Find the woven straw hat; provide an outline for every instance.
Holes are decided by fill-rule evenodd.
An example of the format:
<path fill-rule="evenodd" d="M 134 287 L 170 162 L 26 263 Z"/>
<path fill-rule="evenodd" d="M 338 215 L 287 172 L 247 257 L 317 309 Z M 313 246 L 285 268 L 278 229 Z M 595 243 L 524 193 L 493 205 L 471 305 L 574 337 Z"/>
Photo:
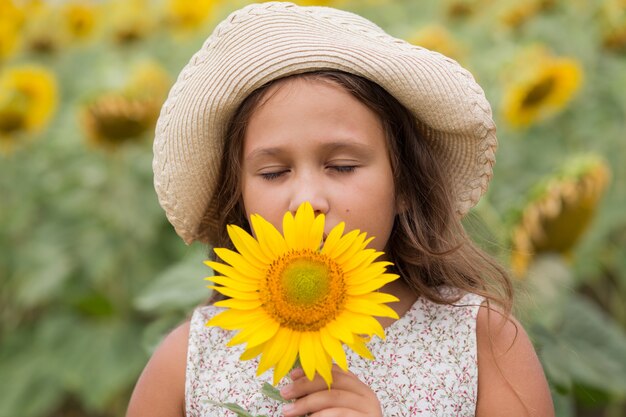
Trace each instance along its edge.
<path fill-rule="evenodd" d="M 160 203 L 179 236 L 188 244 L 194 241 L 215 242 L 217 216 L 208 206 L 213 194 L 217 189 L 221 157 L 227 124 L 240 104 L 250 93 L 272 80 L 294 74 L 324 69 L 338 70 L 358 75 L 379 84 L 411 111 L 424 127 L 425 138 L 441 161 L 453 184 L 459 215 L 464 215 L 485 192 L 491 176 L 497 142 L 489 103 L 469 72 L 445 56 L 410 44 L 387 34 L 373 23 L 352 13 L 324 7 L 301 7 L 290 3 L 271 2 L 251 5 L 234 12 L 218 26 L 182 71 L 163 106 L 156 129 L 153 166 L 155 186 Z"/>

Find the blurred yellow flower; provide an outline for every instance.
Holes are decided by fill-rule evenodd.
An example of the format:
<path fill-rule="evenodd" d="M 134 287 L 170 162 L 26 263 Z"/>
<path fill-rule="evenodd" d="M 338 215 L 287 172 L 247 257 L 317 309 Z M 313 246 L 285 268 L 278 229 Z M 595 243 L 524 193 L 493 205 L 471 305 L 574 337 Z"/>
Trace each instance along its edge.
<path fill-rule="evenodd" d="M 572 250 L 589 225 L 594 216 L 599 202 L 605 191 L 610 179 L 610 168 L 604 160 L 596 156 L 586 156 L 577 158 L 567 164 L 564 171 L 538 186 L 524 209 L 512 233 L 512 244 L 511 267 L 515 275 L 519 277 L 524 276 L 530 264 L 535 256 L 542 253 L 557 253 L 569 258 Z"/>
<path fill-rule="evenodd" d="M 608 0 L 603 3 L 600 15 L 600 20 L 602 31 L 602 46 L 607 49 L 617 52 L 626 52 L 626 1 L 620 0 Z"/>
<path fill-rule="evenodd" d="M 59 51 L 68 42 L 67 33 L 63 29 L 58 11 L 51 5 L 47 3 L 39 3 L 35 2 L 28 5 L 27 19 L 25 20 L 24 33 L 24 47 L 29 51 L 38 54 L 53 54 Z"/>
<path fill-rule="evenodd" d="M 478 11 L 485 8 L 486 4 L 490 1 L 486 0 L 446 0 L 442 3 L 445 10 L 445 14 L 449 17 L 454 19 L 465 18 L 469 17 L 474 14 Z"/>
<path fill-rule="evenodd" d="M 29 66 L 9 68 L 0 73 L 0 147 L 5 151 L 12 149 L 17 143 L 24 133 L 33 133 L 39 131 L 47 124 L 56 108 L 58 103 L 56 79 L 52 73 L 43 67 Z"/>
<path fill-rule="evenodd" d="M 498 2 L 497 7 L 498 18 L 502 25 L 509 29 L 517 29 L 525 24 L 541 13 L 549 10 L 555 6 L 555 0 L 528 0 L 521 2 L 514 0 Z"/>
<path fill-rule="evenodd" d="M 136 98 L 147 98 L 156 99 L 161 101 L 165 99 L 171 85 L 172 81 L 171 77 L 167 71 L 160 65 L 153 61 L 144 61 L 135 65 L 123 92 L 128 96 Z"/>
<path fill-rule="evenodd" d="M 295 0 L 293 2 L 302 6 L 332 6 L 341 1 L 342 0 Z"/>
<path fill-rule="evenodd" d="M 83 1 L 70 1 L 61 5 L 61 11 L 66 29 L 72 38 L 78 40 L 83 40 L 92 35 L 96 26 L 96 8 L 94 3 Z"/>
<path fill-rule="evenodd" d="M 420 28 L 418 31 L 408 38 L 409 42 L 415 45 L 423 47 L 430 50 L 436 51 L 440 53 L 456 60 L 459 60 L 461 56 L 461 49 L 460 45 L 448 30 L 441 25 L 433 24 Z"/>
<path fill-rule="evenodd" d="M 144 134 L 153 130 L 161 107 L 171 83 L 171 79 L 165 69 L 153 62 L 145 62 L 135 66 L 126 86 L 118 91 L 111 91 L 100 95 L 85 105 L 81 112 L 81 120 L 84 129 L 91 142 L 106 149 L 113 150 L 124 144 L 141 140 Z"/>
<path fill-rule="evenodd" d="M 120 45 L 127 45 L 146 38 L 150 32 L 154 29 L 155 21 L 149 2 L 145 0 L 113 0 L 105 6 L 108 8 L 106 15 L 108 16 L 107 27 L 113 41 Z"/>
<path fill-rule="evenodd" d="M 571 58 L 557 57 L 552 56 L 543 51 L 534 56 L 530 54 L 521 56 L 531 59 L 518 59 L 517 65 L 508 71 L 514 71 L 514 76 L 505 89 L 502 107 L 505 119 L 514 127 L 526 127 L 532 124 L 546 119 L 556 114 L 566 106 L 580 87 L 582 80 L 582 69 L 579 62 Z"/>
<path fill-rule="evenodd" d="M 0 0 L 0 62 L 12 56 L 17 51 L 21 38 L 21 26 L 22 28 L 24 18 L 23 13 L 15 4 L 12 0 Z"/>
<path fill-rule="evenodd" d="M 200 28 L 208 19 L 213 13 L 217 0 L 198 0 L 194 1 L 182 0 L 168 0 L 166 11 L 166 20 L 171 27 L 178 31 L 189 32 Z"/>

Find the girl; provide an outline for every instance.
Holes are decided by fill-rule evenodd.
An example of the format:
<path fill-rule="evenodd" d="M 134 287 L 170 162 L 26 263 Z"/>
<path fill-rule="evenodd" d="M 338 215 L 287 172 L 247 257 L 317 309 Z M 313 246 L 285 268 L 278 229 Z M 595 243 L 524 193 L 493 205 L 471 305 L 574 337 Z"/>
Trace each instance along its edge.
<path fill-rule="evenodd" d="M 240 350 L 225 347 L 231 333 L 203 325 L 221 309 L 214 306 L 199 307 L 188 321 L 172 332 L 154 353 L 137 384 L 128 409 L 128 416 L 221 416 L 229 413 L 207 401 L 235 402 L 257 414 L 293 416 L 553 416 L 552 404 L 545 377 L 526 333 L 509 314 L 512 301 L 511 286 L 503 269 L 468 240 L 459 220 L 482 196 L 492 173 L 496 140 L 489 104 L 469 73 L 450 59 L 389 36 L 371 22 L 347 12 L 322 7 L 301 7 L 288 3 L 262 3 L 235 12 L 221 23 L 181 73 L 161 112 L 154 147 L 155 187 L 168 218 L 185 242 L 202 241 L 217 247 L 231 247 L 225 225 L 236 224 L 249 230 L 249 215 L 258 213 L 280 230 L 282 216 L 306 201 L 326 217 L 326 233 L 339 222 L 376 237 L 371 246 L 383 252 L 401 278 L 382 288 L 401 300 L 391 305 L 401 319 L 379 319 L 386 332 L 386 341 L 374 339 L 368 345 L 376 359 L 368 362 L 348 352 L 349 373 L 333 367 L 333 383 L 330 390 L 318 375 L 310 382 L 299 368 L 290 373 L 292 382 L 282 385 L 281 396 L 294 401 L 282 407 L 258 394 L 261 378 L 255 377 L 256 361 L 239 361 Z"/>

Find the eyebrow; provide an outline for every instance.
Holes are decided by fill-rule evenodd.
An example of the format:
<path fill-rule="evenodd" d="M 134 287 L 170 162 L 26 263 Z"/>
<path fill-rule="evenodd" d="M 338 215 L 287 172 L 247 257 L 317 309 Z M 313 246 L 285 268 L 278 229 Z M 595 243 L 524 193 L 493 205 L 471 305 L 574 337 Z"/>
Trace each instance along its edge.
<path fill-rule="evenodd" d="M 372 152 L 372 147 L 368 145 L 348 140 L 341 140 L 326 143 L 322 145 L 322 150 L 328 153 L 345 150 L 356 152 L 360 155 L 366 155 L 370 152 Z M 247 160 L 253 160 L 267 156 L 279 156 L 286 152 L 285 148 L 280 146 L 275 147 L 264 147 L 258 148 L 249 153 L 245 158 Z"/>

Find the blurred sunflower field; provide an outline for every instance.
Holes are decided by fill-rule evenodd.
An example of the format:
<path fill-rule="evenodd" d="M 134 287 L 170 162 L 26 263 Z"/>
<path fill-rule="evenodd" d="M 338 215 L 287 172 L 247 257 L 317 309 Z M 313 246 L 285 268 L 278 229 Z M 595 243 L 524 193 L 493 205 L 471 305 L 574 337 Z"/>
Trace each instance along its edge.
<path fill-rule="evenodd" d="M 246 1 L 192 0 L 66 0 L 0 0 L 0 299 L 0 417 L 123 416 L 134 383 L 159 339 L 209 296 L 203 280 L 208 270 L 202 263 L 209 249 L 200 245 L 185 246 L 167 222 L 152 188 L 151 143 L 156 117 L 177 74 L 208 35 L 214 25 Z M 626 417 L 626 20 L 626 0 L 396 0 L 331 0 L 299 2 L 334 6 L 365 15 L 397 37 L 451 56 L 472 71 L 493 105 L 500 141 L 494 180 L 487 195 L 465 220 L 469 233 L 508 267 L 517 287 L 516 311 L 534 342 L 551 385 L 558 416 Z"/>

